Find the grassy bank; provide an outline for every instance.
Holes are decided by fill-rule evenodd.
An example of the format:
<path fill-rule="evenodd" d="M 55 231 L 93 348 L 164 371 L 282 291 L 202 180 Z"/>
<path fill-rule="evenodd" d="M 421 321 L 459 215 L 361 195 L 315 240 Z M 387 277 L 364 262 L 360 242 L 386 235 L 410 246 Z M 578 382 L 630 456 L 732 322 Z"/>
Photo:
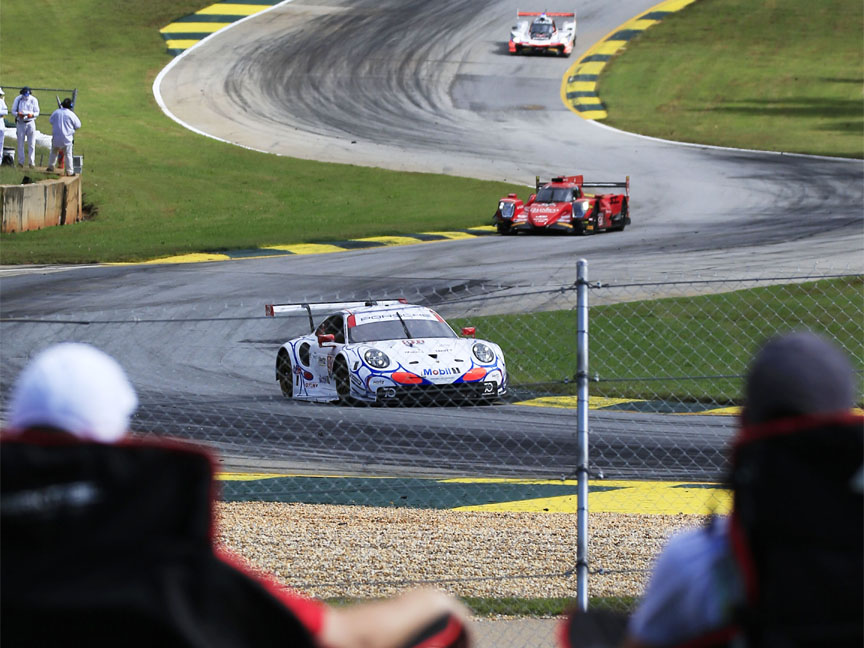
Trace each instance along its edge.
<path fill-rule="evenodd" d="M 591 347 L 589 357 L 589 374 L 598 381 L 590 384 L 591 395 L 624 398 L 699 402 L 729 405 L 739 403 L 742 377 L 755 349 L 769 337 L 783 331 L 809 329 L 831 337 L 847 350 L 856 368 L 864 367 L 864 309 L 862 305 L 864 277 L 847 278 L 749 289 L 707 296 L 658 299 L 591 307 L 590 314 Z M 497 342 L 503 347 L 512 384 L 541 393 L 576 394 L 575 376 L 577 363 L 575 310 L 451 320 L 453 326 L 476 325 L 479 336 Z M 551 340 L 556 340 L 555 353 L 543 353 Z"/>
<path fill-rule="evenodd" d="M 864 157 L 864 31 L 864 3 L 857 0 L 699 0 L 678 14 L 673 14 L 647 30 L 607 65 L 597 87 L 610 116 L 605 122 L 618 128 L 668 139 L 737 147 L 859 158 Z"/>
<path fill-rule="evenodd" d="M 0 34 L 5 52 L 27 52 L 27 57 L 5 56 L 2 83 L 40 88 L 79 88 L 77 110 L 84 124 L 76 137 L 75 154 L 84 154 L 85 200 L 98 208 L 93 220 L 70 227 L 3 236 L 0 263 L 136 260 L 197 251 L 247 248 L 261 245 L 348 239 L 355 237 L 472 227 L 489 222 L 496 199 L 514 186 L 439 175 L 401 173 L 304 161 L 257 153 L 195 135 L 163 116 L 150 90 L 155 76 L 169 61 L 159 28 L 208 4 L 199 0 L 158 0 L 123 4 L 122 12 L 112 0 L 78 0 L 69 4 L 40 0 L 30 4 L 4 3 Z M 56 93 L 37 92 L 43 112 L 37 124 L 42 132 L 51 132 L 48 119 Z M 7 91 L 7 105 L 14 97 L 15 89 Z M 32 38 L 32 34 L 50 34 L 50 38 Z"/>
<path fill-rule="evenodd" d="M 79 88 L 78 110 L 84 125 L 76 139 L 76 154 L 84 154 L 85 200 L 96 208 L 92 220 L 75 226 L 2 236 L 1 263 L 131 261 L 185 253 L 470 227 L 488 222 L 495 199 L 514 187 L 506 184 L 309 162 L 252 152 L 195 135 L 164 117 L 150 92 L 154 77 L 169 61 L 159 28 L 208 4 L 201 0 L 158 0 L 118 4 L 109 0 L 78 0 L 69 4 L 38 0 L 32 3 L 4 3 L 0 33 L 5 52 L 27 52 L 26 56 L 4 56 L 2 84 L 48 88 Z M 613 62 L 601 81 L 601 95 L 608 105 L 612 125 L 669 138 L 753 148 L 769 148 L 861 157 L 862 153 L 862 62 L 861 3 L 856 0 L 827 0 L 816 5 L 798 0 L 751 2 L 744 0 L 702 0 L 647 31 Z M 54 93 L 42 92 L 39 128 L 46 133 Z M 15 91 L 7 90 L 10 105 Z"/>

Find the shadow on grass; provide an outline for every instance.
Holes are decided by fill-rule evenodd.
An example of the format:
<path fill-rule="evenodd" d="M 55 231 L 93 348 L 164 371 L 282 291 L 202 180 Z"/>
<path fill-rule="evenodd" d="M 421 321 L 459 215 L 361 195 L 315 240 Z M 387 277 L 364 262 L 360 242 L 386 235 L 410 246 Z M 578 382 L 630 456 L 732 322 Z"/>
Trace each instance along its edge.
<path fill-rule="evenodd" d="M 780 117 L 818 119 L 826 121 L 826 125 L 821 129 L 852 133 L 861 132 L 864 127 L 864 102 L 857 100 L 797 97 L 781 100 L 769 100 L 749 99 L 713 108 L 712 112 L 757 117 Z M 839 122 L 830 121 L 838 119 L 844 120 Z"/>

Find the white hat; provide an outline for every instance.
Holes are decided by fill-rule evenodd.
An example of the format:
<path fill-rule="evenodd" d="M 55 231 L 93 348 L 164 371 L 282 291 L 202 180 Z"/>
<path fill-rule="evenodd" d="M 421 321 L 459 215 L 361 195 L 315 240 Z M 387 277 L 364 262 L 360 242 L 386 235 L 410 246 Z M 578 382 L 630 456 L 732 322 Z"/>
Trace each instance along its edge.
<path fill-rule="evenodd" d="M 109 443 L 122 439 L 128 433 L 130 417 L 139 403 L 136 394 L 121 366 L 110 356 L 92 346 L 76 343 L 63 343 L 44 350 L 21 372 L 13 389 L 8 424 L 12 433 L 33 427 L 46 426 L 66 431 L 81 439 Z"/>
<path fill-rule="evenodd" d="M 1 86 L 0 88 L 0 95 L 5 95 L 5 93 L 2 88 Z"/>

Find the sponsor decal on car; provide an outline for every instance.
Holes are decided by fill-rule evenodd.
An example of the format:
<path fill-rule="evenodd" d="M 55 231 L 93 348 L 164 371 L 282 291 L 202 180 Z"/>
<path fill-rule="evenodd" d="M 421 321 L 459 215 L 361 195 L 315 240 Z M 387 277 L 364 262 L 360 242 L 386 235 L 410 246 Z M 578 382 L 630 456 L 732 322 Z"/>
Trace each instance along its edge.
<path fill-rule="evenodd" d="M 443 367 L 441 368 L 436 368 L 432 369 L 428 368 L 423 369 L 423 376 L 435 376 L 458 375 L 462 372 L 457 368 L 451 368 Z"/>
<path fill-rule="evenodd" d="M 398 320 L 400 316 L 404 320 L 433 320 L 437 318 L 429 311 L 427 310 L 415 309 L 417 310 L 406 310 L 400 311 L 396 310 L 365 313 L 357 313 L 352 315 L 353 321 L 353 325 L 349 317 L 349 327 L 351 327 L 372 322 Z"/>

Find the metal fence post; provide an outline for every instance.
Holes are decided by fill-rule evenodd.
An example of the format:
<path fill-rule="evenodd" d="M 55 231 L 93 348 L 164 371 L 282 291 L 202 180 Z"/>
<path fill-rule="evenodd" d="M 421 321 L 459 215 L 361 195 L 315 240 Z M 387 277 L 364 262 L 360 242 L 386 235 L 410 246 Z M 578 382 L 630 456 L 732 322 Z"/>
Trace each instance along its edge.
<path fill-rule="evenodd" d="M 577 423 L 577 444 L 578 458 L 577 475 L 578 479 L 577 490 L 577 605 L 582 612 L 587 611 L 588 603 L 588 457 L 588 261 L 581 258 L 577 263 Z"/>

